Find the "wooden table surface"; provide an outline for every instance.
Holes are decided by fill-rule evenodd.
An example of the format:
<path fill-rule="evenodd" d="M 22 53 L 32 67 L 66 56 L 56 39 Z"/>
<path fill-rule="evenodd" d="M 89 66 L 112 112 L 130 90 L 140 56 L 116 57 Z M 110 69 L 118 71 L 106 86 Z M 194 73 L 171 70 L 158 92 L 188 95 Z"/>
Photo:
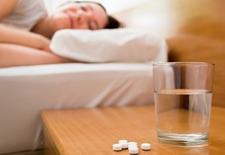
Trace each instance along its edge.
<path fill-rule="evenodd" d="M 193 148 L 177 147 L 170 145 L 161 143 L 157 140 L 156 133 L 156 129 L 154 115 L 154 106 L 142 106 L 140 107 L 106 108 L 67 110 L 54 110 L 44 111 L 42 114 L 42 119 L 44 124 L 45 134 L 45 140 L 49 142 L 51 148 L 53 148 L 56 154 L 65 155 L 129 155 L 128 150 L 124 150 L 120 152 L 114 152 L 112 149 L 112 144 L 117 142 L 120 139 L 127 139 L 131 141 L 135 141 L 139 143 L 148 142 L 152 144 L 152 151 L 139 151 L 141 155 L 225 155 L 225 108 L 212 107 L 212 112 L 210 129 L 209 140 L 209 144 L 203 147 L 191 147 Z"/>

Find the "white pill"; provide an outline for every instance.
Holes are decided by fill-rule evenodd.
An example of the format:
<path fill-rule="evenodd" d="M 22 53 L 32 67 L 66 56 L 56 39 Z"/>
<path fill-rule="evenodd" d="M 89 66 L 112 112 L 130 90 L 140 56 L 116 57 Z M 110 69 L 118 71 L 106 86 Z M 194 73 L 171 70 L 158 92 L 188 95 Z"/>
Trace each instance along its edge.
<path fill-rule="evenodd" d="M 120 144 L 113 144 L 112 147 L 113 150 L 116 151 L 121 151 L 122 149 L 122 145 Z"/>
<path fill-rule="evenodd" d="M 138 154 L 139 152 L 139 151 L 138 147 L 130 147 L 132 148 L 128 148 L 129 153 L 132 154 Z"/>
<path fill-rule="evenodd" d="M 151 149 L 151 144 L 147 143 L 142 143 L 141 145 L 141 149 L 145 151 L 147 151 Z"/>
<path fill-rule="evenodd" d="M 131 146 L 137 146 L 137 142 L 128 142 L 128 147 Z"/>
<path fill-rule="evenodd" d="M 128 141 L 126 140 L 120 140 L 119 139 L 118 144 L 121 144 L 123 149 L 127 149 L 128 147 Z"/>

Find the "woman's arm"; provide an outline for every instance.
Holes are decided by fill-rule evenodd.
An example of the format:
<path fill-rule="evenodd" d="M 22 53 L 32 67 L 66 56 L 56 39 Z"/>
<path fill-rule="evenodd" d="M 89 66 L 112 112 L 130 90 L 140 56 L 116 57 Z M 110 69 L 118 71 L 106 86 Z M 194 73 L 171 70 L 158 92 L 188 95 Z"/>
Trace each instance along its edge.
<path fill-rule="evenodd" d="M 18 0 L 0 0 L 0 67 L 5 67 L 16 66 L 27 65 L 48 64 L 57 63 L 70 62 L 70 60 L 60 57 L 51 53 L 46 52 L 44 51 L 49 51 L 49 39 L 40 35 L 15 28 L 1 24 L 1 20 L 5 18 L 11 14 L 15 8 L 17 1 Z"/>
<path fill-rule="evenodd" d="M 21 45 L 33 48 L 42 50 L 49 51 L 49 46 L 50 40 L 47 38 L 41 35 L 30 32 L 29 32 L 15 28 L 7 26 L 0 24 L 0 32 L 1 36 L 0 39 L 0 43 L 9 43 L 14 44 Z"/>
<path fill-rule="evenodd" d="M 6 44 L 0 43 L 0 67 L 22 66 L 29 65 L 49 64 L 59 63 L 72 62 L 72 61 L 65 58 L 63 58 L 53 54 L 54 53 L 50 53 L 40 50 L 22 46 L 20 45 Z"/>
<path fill-rule="evenodd" d="M 1 24 L 1 20 L 2 20 L 11 14 L 15 8 L 18 0 L 0 0 L 0 39 L 0 43 L 8 43 L 21 45 L 26 46 L 37 49 L 46 50 L 44 51 L 49 51 L 49 39 L 45 37 L 35 33 L 29 32 L 12 27 Z"/>

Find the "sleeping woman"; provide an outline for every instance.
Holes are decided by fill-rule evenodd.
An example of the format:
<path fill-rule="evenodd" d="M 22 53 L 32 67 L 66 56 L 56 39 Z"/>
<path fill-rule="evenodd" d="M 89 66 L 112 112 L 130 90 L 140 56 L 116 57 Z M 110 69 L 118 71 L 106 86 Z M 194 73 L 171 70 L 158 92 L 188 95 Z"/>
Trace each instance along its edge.
<path fill-rule="evenodd" d="M 42 64 L 61 63 L 70 62 L 71 60 L 58 56 L 52 53 L 49 48 L 50 40 L 54 33 L 59 30 L 66 29 L 87 29 L 94 30 L 108 28 L 118 28 L 120 24 L 117 20 L 112 17 L 108 15 L 104 7 L 100 4 L 95 2 L 85 1 L 70 1 L 62 5 L 52 14 L 48 16 L 46 9 L 45 9 L 43 0 L 0 0 L 0 67 L 18 66 L 25 65 L 35 65 Z"/>

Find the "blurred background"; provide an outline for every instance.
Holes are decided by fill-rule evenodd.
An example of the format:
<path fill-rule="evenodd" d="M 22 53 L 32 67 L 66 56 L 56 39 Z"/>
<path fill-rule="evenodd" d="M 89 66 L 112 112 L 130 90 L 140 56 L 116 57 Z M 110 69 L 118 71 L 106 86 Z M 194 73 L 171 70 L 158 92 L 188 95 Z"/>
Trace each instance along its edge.
<path fill-rule="evenodd" d="M 192 33 L 214 38 L 221 39 L 225 39 L 225 12 L 223 8 L 225 5 L 225 0 L 198 0 L 194 1 L 180 0 L 93 0 L 101 3 L 105 6 L 109 13 L 115 16 L 123 22 L 126 26 L 131 27 L 145 28 L 147 30 L 158 35 L 167 37 L 172 35 L 178 31 L 188 33 Z M 69 0 L 45 0 L 46 6 L 50 14 L 59 4 Z"/>
<path fill-rule="evenodd" d="M 190 1 L 186 0 L 96 0 L 104 5 L 110 14 L 111 14 L 117 18 L 127 27 L 131 27 L 145 30 L 153 34 L 166 39 L 169 49 L 169 61 L 203 61 L 216 64 L 215 71 L 214 93 L 215 95 L 213 105 L 225 106 L 223 102 L 225 99 L 225 8 L 224 10 L 225 0 L 194 0 Z M 61 3 L 69 0 L 45 0 L 49 13 L 50 13 Z"/>

